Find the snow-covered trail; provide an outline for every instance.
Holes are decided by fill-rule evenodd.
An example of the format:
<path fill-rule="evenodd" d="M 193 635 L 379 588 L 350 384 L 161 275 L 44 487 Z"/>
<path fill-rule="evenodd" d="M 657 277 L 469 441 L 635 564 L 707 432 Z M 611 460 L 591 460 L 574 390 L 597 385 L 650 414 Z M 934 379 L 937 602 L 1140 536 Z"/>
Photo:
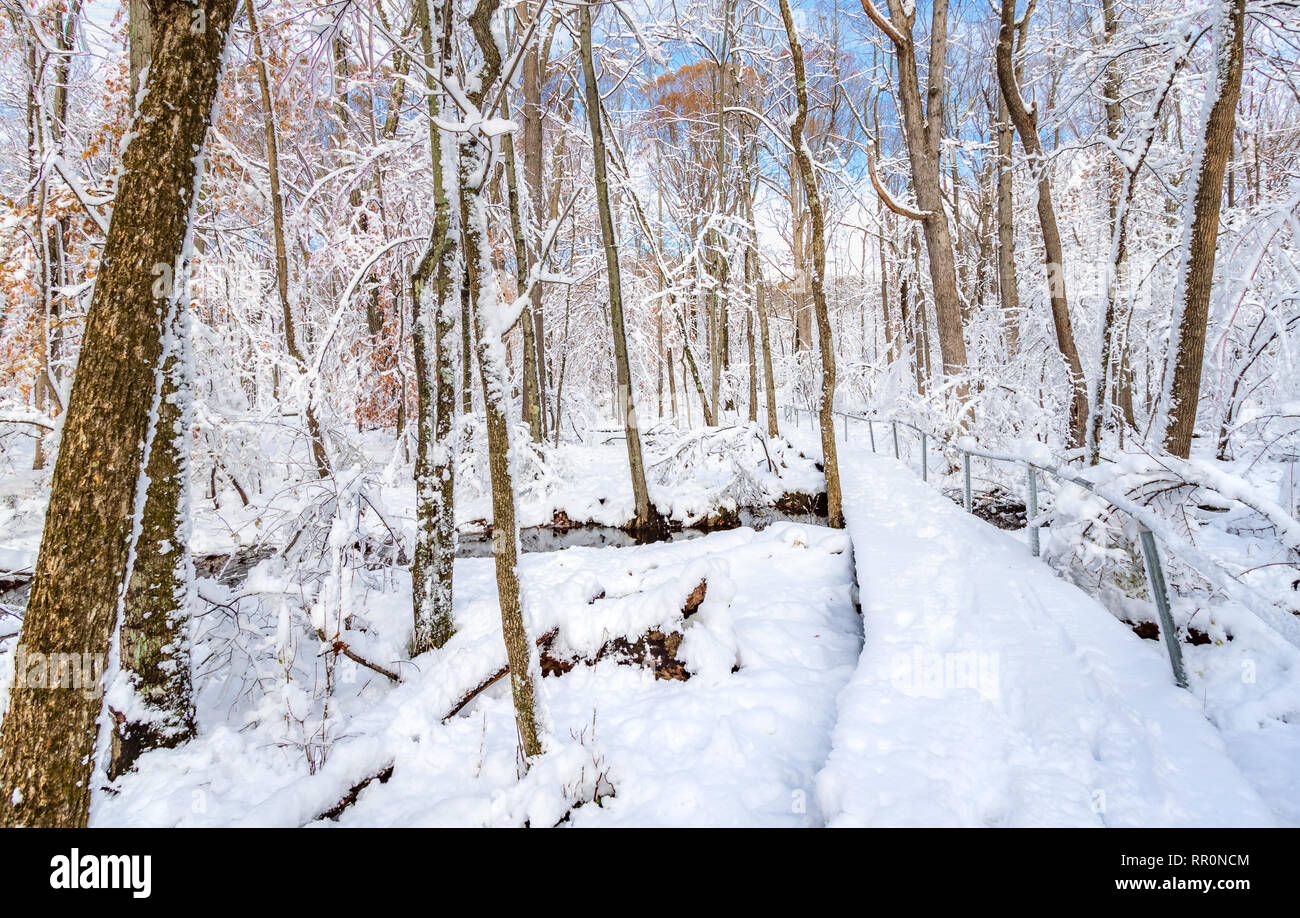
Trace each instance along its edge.
<path fill-rule="evenodd" d="M 1160 645 L 1141 640 L 1083 591 L 1058 579 L 1017 540 L 966 513 L 895 460 L 846 447 L 840 456 L 847 527 L 854 543 L 866 639 L 857 670 L 840 696 L 830 756 L 816 783 L 819 806 L 831 826 L 1094 826 L 1273 825 L 1277 819 L 1226 754 L 1224 744 L 1191 694 L 1174 686 Z"/>

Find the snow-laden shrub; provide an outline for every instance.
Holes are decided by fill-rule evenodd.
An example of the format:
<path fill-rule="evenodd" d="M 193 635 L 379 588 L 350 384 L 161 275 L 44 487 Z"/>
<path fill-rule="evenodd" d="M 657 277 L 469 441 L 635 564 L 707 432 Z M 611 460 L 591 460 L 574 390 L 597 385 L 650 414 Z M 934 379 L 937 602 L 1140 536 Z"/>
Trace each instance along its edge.
<path fill-rule="evenodd" d="M 515 422 L 511 434 L 511 468 L 517 503 L 523 504 L 551 491 L 557 478 L 552 468 L 555 448 L 547 443 L 536 443 L 531 440 L 527 425 Z M 491 496 L 491 486 L 486 426 L 478 415 L 466 415 L 459 419 L 456 477 L 457 500 L 469 503 Z"/>
<path fill-rule="evenodd" d="M 1190 622 L 1216 639 L 1224 634 L 1210 608 L 1225 597 L 1223 583 L 1239 582 L 1250 588 L 1261 602 L 1292 611 L 1300 607 L 1298 551 L 1300 547 L 1300 523 L 1270 492 L 1215 463 L 1131 453 L 1084 473 L 1101 492 L 1128 500 L 1152 513 L 1166 580 L 1178 625 L 1185 628 Z M 1098 594 L 1119 616 L 1132 620 L 1153 619 L 1145 563 L 1138 545 L 1139 527 L 1131 516 L 1116 509 L 1105 499 L 1076 484 L 1048 480 L 1044 521 L 1050 524 L 1050 536 L 1045 540 L 1044 556 L 1082 586 Z"/>
<path fill-rule="evenodd" d="M 786 438 L 767 438 L 755 424 L 730 427 L 700 429 L 655 441 L 646 473 L 656 502 L 668 501 L 672 508 L 671 516 L 689 524 L 724 511 L 770 506 L 792 492 L 811 497 L 825 489 L 824 477 L 812 460 L 801 453 Z"/>

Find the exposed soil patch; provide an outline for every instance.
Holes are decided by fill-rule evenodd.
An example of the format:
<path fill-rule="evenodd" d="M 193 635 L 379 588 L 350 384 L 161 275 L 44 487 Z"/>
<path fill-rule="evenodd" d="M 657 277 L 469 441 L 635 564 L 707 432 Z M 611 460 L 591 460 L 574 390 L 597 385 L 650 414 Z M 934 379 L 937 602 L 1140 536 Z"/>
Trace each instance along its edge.
<path fill-rule="evenodd" d="M 690 679 L 690 673 L 676 655 L 684 638 L 681 632 L 666 633 L 653 629 L 635 639 L 619 637 L 605 643 L 593 659 L 558 659 L 549 652 L 555 635 L 549 635 L 545 642 L 539 644 L 541 651 L 541 666 L 543 675 L 561 675 L 570 671 L 579 663 L 593 665 L 603 659 L 612 659 L 623 665 L 639 665 L 652 670 L 656 679 L 683 681 Z M 683 619 L 687 619 L 699 609 L 707 593 L 707 581 L 702 580 L 687 597 L 683 606 Z"/>
<path fill-rule="evenodd" d="M 1161 639 L 1158 625 L 1154 621 L 1133 622 L 1125 622 L 1135 634 L 1146 640 L 1157 641 Z M 1196 646 L 1212 644 L 1212 640 L 1207 632 L 1190 626 L 1187 630 L 1187 635 L 1183 642 Z M 1228 640 L 1232 640 L 1229 635 Z"/>
<path fill-rule="evenodd" d="M 1026 507 L 1023 500 L 1001 488 L 996 488 L 989 491 L 975 491 L 972 496 L 972 514 L 1002 530 L 1012 531 L 1025 529 L 1027 517 Z M 945 490 L 945 494 L 956 503 L 964 506 L 964 493 L 961 488 Z"/>

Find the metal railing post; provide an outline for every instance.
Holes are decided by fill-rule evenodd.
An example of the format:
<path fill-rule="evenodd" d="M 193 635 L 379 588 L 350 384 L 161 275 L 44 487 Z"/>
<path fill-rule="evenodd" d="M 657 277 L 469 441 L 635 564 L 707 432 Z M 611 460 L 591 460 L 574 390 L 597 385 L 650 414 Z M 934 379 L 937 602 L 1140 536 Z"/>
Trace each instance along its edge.
<path fill-rule="evenodd" d="M 928 481 L 928 453 L 927 446 L 928 438 L 926 433 L 921 432 L 921 455 L 922 477 L 923 481 Z"/>
<path fill-rule="evenodd" d="M 893 430 L 893 438 L 895 457 L 897 459 L 901 459 L 899 445 L 897 420 L 892 422 Z"/>
<path fill-rule="evenodd" d="M 964 496 L 965 508 L 968 513 L 972 512 L 973 507 L 972 498 L 971 473 L 971 457 L 969 453 L 963 452 L 964 468 Z"/>
<path fill-rule="evenodd" d="M 1188 685 L 1183 662 L 1181 648 L 1171 612 L 1169 597 L 1156 543 L 1152 532 L 1144 526 L 1139 526 L 1139 539 L 1143 553 L 1149 586 L 1157 608 L 1161 634 L 1166 647 L 1172 671 L 1177 685 L 1186 689 Z"/>
<path fill-rule="evenodd" d="M 847 414 L 843 414 L 843 432 L 844 440 L 846 444 L 849 442 L 848 422 L 849 419 Z"/>
<path fill-rule="evenodd" d="M 876 446 L 874 434 L 874 422 L 870 419 L 867 420 L 869 431 L 870 444 L 873 455 L 876 453 Z"/>
<path fill-rule="evenodd" d="M 1038 513 L 1038 494 L 1036 473 L 1033 465 L 1027 463 L 1028 498 L 1027 507 L 1027 526 L 1029 543 L 1032 556 L 1040 557 L 1040 546 L 1038 524 L 1036 520 Z"/>

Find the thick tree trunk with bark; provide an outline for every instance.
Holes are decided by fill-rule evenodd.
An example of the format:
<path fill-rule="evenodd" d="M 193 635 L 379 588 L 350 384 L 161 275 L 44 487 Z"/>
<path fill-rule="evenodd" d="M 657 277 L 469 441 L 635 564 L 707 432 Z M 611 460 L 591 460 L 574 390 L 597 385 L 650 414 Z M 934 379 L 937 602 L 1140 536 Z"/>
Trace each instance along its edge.
<path fill-rule="evenodd" d="M 158 280 L 180 264 L 190 227 L 198 159 L 193 153 L 203 147 L 235 0 L 210 0 L 196 5 L 178 0 L 155 0 L 151 5 L 153 60 L 134 137 L 125 151 L 114 211 L 90 309 L 52 485 L 40 555 L 23 626 L 22 645 L 26 657 L 67 662 L 69 655 L 105 661 L 135 543 L 133 522 L 142 509 L 140 474 L 151 429 L 150 412 L 159 397 L 164 335 L 175 288 Z M 16 672 L 0 743 L 0 825 L 73 826 L 87 823 L 100 703 L 99 686 L 52 688 L 31 684 L 28 673 Z"/>
<path fill-rule="evenodd" d="M 898 95 L 917 205 L 924 234 L 945 376 L 963 377 L 967 360 L 951 233 L 941 185 L 941 143 L 944 131 L 948 0 L 933 0 L 925 103 L 922 99 L 913 32 L 916 8 L 902 0 L 888 0 L 889 20 L 873 6 L 872 0 L 860 0 L 870 20 L 888 36 L 895 47 L 898 78 Z M 954 390 L 961 401 L 965 403 L 969 387 L 963 382 Z M 959 417 L 966 419 L 965 407 Z"/>
<path fill-rule="evenodd" d="M 133 563 L 123 602 L 120 636 L 120 663 L 127 684 L 115 686 L 107 701 L 112 709 L 114 732 L 108 775 L 111 780 L 128 770 L 137 758 L 149 749 L 173 747 L 190 739 L 195 731 L 189 631 L 194 572 L 190 543 L 190 489 L 189 468 L 192 385 L 188 299 L 184 277 L 178 277 L 171 308 L 170 344 L 164 359 L 156 424 L 145 470 L 148 482 Z M 134 704 L 116 696 L 119 691 L 134 694 Z"/>
<path fill-rule="evenodd" d="M 435 210 L 435 217 L 429 243 L 412 277 L 412 296 L 415 312 L 413 339 L 417 387 L 416 512 L 416 542 L 412 558 L 413 620 L 412 656 L 444 645 L 454 632 L 453 607 L 453 570 L 456 545 L 454 514 L 456 439 L 454 435 L 455 389 L 456 243 L 449 196 L 443 169 L 443 134 L 436 124 L 441 98 L 435 74 L 450 77 L 453 65 L 450 52 L 452 24 L 447 0 L 413 0 L 425 66 L 425 82 Z"/>
<path fill-rule="evenodd" d="M 156 425 L 145 467 L 148 483 L 134 559 L 123 602 L 120 635 L 120 664 L 124 678 L 108 699 L 114 729 L 107 773 L 111 780 L 128 771 L 139 756 L 152 748 L 173 747 L 191 738 L 195 729 L 191 668 L 189 626 L 193 595 L 193 562 L 189 544 L 190 506 L 189 467 L 192 383 L 187 283 L 184 272 L 172 279 L 171 316 L 162 368 L 162 382 Z M 150 63 L 151 29 L 146 6 L 131 3 L 128 15 L 143 17 L 129 21 L 131 81 L 137 87 L 141 70 Z M 113 697 L 117 692 L 134 695 L 134 699 Z"/>
<path fill-rule="evenodd" d="M 1163 433 L 1165 450 L 1181 458 L 1189 458 L 1199 399 L 1210 296 L 1212 291 L 1216 246 L 1226 164 L 1231 153 L 1237 103 L 1240 96 L 1243 66 L 1246 0 L 1223 0 L 1217 8 L 1213 36 L 1216 57 L 1212 99 L 1193 171 L 1195 185 L 1188 199 L 1189 212 L 1182 247 L 1182 257 L 1174 299 L 1174 313 L 1167 367 L 1168 393 L 1165 399 Z"/>

